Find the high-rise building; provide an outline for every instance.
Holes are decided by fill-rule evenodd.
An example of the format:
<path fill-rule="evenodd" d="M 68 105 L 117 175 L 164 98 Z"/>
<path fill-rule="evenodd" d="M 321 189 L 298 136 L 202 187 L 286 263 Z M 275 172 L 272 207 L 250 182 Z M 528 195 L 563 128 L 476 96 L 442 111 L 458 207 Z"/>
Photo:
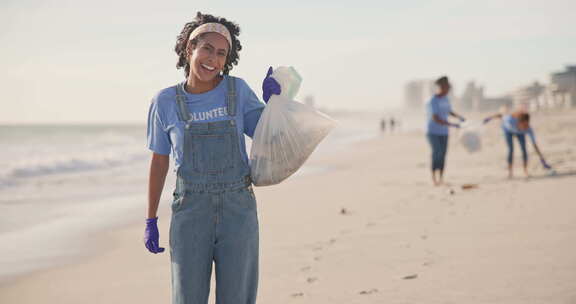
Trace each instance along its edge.
<path fill-rule="evenodd" d="M 566 67 L 565 71 L 553 73 L 551 75 L 551 94 L 555 105 L 562 107 L 576 107 L 576 65 Z"/>
<path fill-rule="evenodd" d="M 481 86 L 477 86 L 473 80 L 467 83 L 465 90 L 460 98 L 460 106 L 461 110 L 466 111 L 475 111 L 480 109 L 481 104 L 484 99 L 484 88 Z"/>
<path fill-rule="evenodd" d="M 312 107 L 316 106 L 315 105 L 315 100 L 313 95 L 307 95 L 304 99 L 304 104 L 308 105 Z"/>
<path fill-rule="evenodd" d="M 546 101 L 545 102 L 546 94 L 546 86 L 543 85 L 536 81 L 532 84 L 527 86 L 522 87 L 515 91 L 513 95 L 513 102 L 515 107 L 524 109 L 529 110 L 537 110 L 541 108 L 545 107 Z"/>
<path fill-rule="evenodd" d="M 405 106 L 410 109 L 423 109 L 425 104 L 435 93 L 436 88 L 433 80 L 413 80 L 406 83 L 404 90 L 404 94 Z"/>

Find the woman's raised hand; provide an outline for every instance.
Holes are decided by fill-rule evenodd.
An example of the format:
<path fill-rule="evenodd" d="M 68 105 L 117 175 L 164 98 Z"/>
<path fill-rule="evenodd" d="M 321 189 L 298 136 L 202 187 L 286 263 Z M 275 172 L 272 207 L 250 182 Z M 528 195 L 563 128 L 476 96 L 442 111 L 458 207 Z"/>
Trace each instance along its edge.
<path fill-rule="evenodd" d="M 272 67 L 269 67 L 266 77 L 264 79 L 262 84 L 263 98 L 266 103 L 268 102 L 272 94 L 276 94 L 277 95 L 281 94 L 281 89 L 280 85 L 275 79 L 270 76 L 273 72 L 273 71 Z"/>

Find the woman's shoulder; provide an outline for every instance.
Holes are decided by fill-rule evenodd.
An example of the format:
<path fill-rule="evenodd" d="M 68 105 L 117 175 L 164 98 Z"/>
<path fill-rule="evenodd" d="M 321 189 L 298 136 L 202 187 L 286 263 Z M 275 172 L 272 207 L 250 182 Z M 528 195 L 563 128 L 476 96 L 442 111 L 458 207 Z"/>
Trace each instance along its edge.
<path fill-rule="evenodd" d="M 228 77 L 233 79 L 235 81 L 236 89 L 239 91 L 248 90 L 246 89 L 251 90 L 250 86 L 248 84 L 243 78 L 236 76 L 229 75 Z"/>
<path fill-rule="evenodd" d="M 153 97 L 151 102 L 160 108 L 164 108 L 170 106 L 174 103 L 176 95 L 176 86 L 179 84 L 176 84 L 162 89 L 157 92 Z"/>

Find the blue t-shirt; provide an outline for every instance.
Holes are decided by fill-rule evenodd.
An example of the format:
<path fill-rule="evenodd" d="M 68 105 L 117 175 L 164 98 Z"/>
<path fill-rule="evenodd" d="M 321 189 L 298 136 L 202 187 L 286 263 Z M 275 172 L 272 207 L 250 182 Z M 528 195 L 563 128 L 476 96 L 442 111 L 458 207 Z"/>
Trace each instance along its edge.
<path fill-rule="evenodd" d="M 450 103 L 446 96 L 441 97 L 436 95 L 426 104 L 427 116 L 428 120 L 427 127 L 427 134 L 440 135 L 449 135 L 448 126 L 439 124 L 433 118 L 434 113 L 441 119 L 448 122 L 448 117 L 450 112 L 452 111 Z"/>
<path fill-rule="evenodd" d="M 502 118 L 502 127 L 505 132 L 509 132 L 515 134 L 527 134 L 530 138 L 533 143 L 535 142 L 535 136 L 533 131 L 531 127 L 525 130 L 519 130 L 518 127 L 518 120 L 514 117 L 513 116 L 508 114 L 509 115 L 504 115 Z"/>
<path fill-rule="evenodd" d="M 174 172 L 178 169 L 183 159 L 183 134 L 185 123 L 180 120 L 177 113 L 176 90 L 176 85 L 160 90 L 153 98 L 149 108 L 147 131 L 147 144 L 149 149 L 156 153 L 166 155 L 172 153 L 175 164 Z M 239 140 L 238 144 L 244 161 L 248 164 L 248 159 L 246 151 L 244 134 L 252 137 L 261 114 L 265 106 L 258 98 L 244 80 L 236 78 L 236 89 L 237 113 L 235 117 Z M 226 101 L 227 89 L 227 74 L 213 90 L 199 94 L 192 94 L 185 91 L 186 103 L 190 112 L 191 119 L 195 122 L 213 122 L 231 119 L 227 113 Z"/>

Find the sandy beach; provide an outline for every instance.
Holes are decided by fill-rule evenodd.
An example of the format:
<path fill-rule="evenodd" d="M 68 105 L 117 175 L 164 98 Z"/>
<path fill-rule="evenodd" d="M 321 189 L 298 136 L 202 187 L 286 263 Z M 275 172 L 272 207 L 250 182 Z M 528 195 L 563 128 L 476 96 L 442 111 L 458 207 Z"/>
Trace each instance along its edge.
<path fill-rule="evenodd" d="M 325 170 L 312 174 L 292 178 L 277 186 L 256 188 L 260 229 L 260 268 L 259 303 L 547 303 L 576 303 L 576 203 L 576 111 L 534 113 L 533 124 L 541 149 L 557 172 L 554 176 L 543 170 L 530 146 L 530 178 L 525 178 L 520 167 L 520 153 L 516 148 L 516 178 L 508 181 L 505 160 L 506 147 L 498 123 L 490 124 L 484 129 L 482 151 L 471 155 L 457 142 L 457 132 L 452 133 L 447 161 L 446 186 L 432 187 L 429 171 L 429 148 L 424 135 L 418 132 L 388 133 L 329 154 L 314 154 L 308 164 Z M 146 250 L 142 242 L 144 219 L 102 233 L 85 236 L 92 239 L 93 253 L 69 264 L 22 276 L 0 285 L 0 303 L 20 304 L 35 303 L 170 303 L 169 253 L 153 255 Z M 171 190 L 167 186 L 159 215 L 160 241 L 166 248 L 170 215 L 168 198 Z M 143 185 L 141 215 L 145 214 L 145 185 Z"/>

